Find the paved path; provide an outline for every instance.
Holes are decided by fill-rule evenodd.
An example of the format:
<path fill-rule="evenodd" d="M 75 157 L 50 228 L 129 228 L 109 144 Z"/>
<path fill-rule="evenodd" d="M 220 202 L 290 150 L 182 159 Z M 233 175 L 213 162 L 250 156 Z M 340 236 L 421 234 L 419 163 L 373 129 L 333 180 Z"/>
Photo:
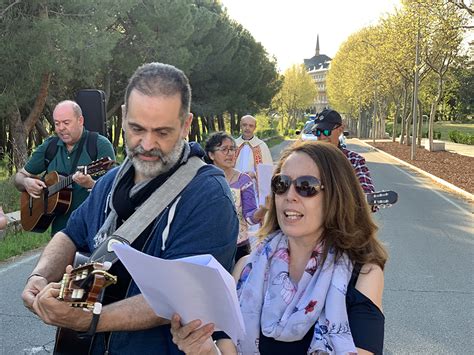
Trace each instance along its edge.
<path fill-rule="evenodd" d="M 474 157 L 474 145 L 461 144 L 452 142 L 450 141 L 441 141 L 445 143 L 445 150 L 454 153 L 471 157 Z M 391 139 L 376 139 L 376 142 L 390 142 L 393 140 Z M 372 142 L 372 139 L 360 139 L 363 141 L 368 143 Z M 424 138 L 421 143 L 422 147 L 418 149 L 423 149 L 424 143 L 427 140 Z"/>
<path fill-rule="evenodd" d="M 456 196 L 433 185 L 429 179 L 413 174 L 400 163 L 355 141 L 349 143 L 349 147 L 363 154 L 367 160 L 378 189 L 393 189 L 399 193 L 399 202 L 391 208 L 375 213 L 380 237 L 388 247 L 390 257 L 385 273 L 384 311 L 386 318 L 385 345 L 384 354 L 469 354 L 474 347 L 474 264 L 474 234 L 472 220 L 472 206 Z M 20 295 L 26 277 L 32 269 L 38 257 L 38 253 L 0 264 L 0 354 L 45 354 L 50 352 L 53 344 L 54 328 L 45 325 L 22 306 Z M 274 160 L 279 158 L 279 149 L 293 142 L 289 141 L 271 149 Z"/>

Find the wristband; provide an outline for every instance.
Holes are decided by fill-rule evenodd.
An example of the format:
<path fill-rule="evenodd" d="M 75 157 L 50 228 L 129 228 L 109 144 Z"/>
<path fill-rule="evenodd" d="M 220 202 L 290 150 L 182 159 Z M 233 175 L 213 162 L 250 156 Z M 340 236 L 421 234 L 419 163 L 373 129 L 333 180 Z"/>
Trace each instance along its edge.
<path fill-rule="evenodd" d="M 42 275 L 38 273 L 34 273 L 30 274 L 26 280 L 26 284 L 32 277 L 37 276 L 43 278 L 47 281 L 48 281 L 47 278 Z"/>
<path fill-rule="evenodd" d="M 87 332 L 80 334 L 80 337 L 91 337 L 95 335 L 102 308 L 102 304 L 98 302 L 96 302 L 92 311 L 94 313 L 93 314 L 90 326 Z"/>

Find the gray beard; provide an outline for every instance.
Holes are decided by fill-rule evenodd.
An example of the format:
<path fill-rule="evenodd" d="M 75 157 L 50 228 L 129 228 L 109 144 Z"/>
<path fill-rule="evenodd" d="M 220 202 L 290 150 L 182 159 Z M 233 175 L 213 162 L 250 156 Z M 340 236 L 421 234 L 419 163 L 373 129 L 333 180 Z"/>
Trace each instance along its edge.
<path fill-rule="evenodd" d="M 145 152 L 140 145 L 132 149 L 130 149 L 126 144 L 126 152 L 128 157 L 131 161 L 136 171 L 141 174 L 144 178 L 151 179 L 156 177 L 161 174 L 168 172 L 179 160 L 184 146 L 184 140 L 180 139 L 178 141 L 170 153 L 166 155 L 162 153 L 162 151 L 158 149 L 151 151 Z M 138 154 L 145 154 L 159 157 L 159 161 L 146 161 L 142 160 L 137 157 Z"/>

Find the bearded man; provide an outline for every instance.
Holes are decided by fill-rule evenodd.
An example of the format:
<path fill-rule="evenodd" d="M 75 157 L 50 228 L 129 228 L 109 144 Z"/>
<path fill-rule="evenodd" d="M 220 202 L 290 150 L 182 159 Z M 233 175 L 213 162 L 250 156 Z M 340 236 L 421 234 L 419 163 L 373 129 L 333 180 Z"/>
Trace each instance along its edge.
<path fill-rule="evenodd" d="M 152 353 L 167 354 L 180 353 L 177 347 L 172 343 L 169 328 L 169 320 L 157 316 L 148 304 L 126 270 L 120 262 L 115 263 L 110 272 L 118 276 L 118 284 L 106 288 L 106 295 L 110 294 L 116 301 L 104 306 L 98 319 L 89 312 L 69 307 L 66 303 L 57 300 L 60 279 L 67 265 L 71 264 L 76 251 L 92 252 L 142 205 L 150 195 L 192 157 L 201 157 L 205 154 L 198 144 L 185 142 L 193 116 L 190 112 L 191 92 L 188 80 L 182 71 L 170 65 L 158 63 L 150 63 L 139 67 L 130 80 L 125 95 L 125 116 L 123 122 L 127 157 L 122 165 L 108 173 L 98 181 L 88 199 L 73 213 L 65 229 L 55 235 L 45 249 L 37 265 L 29 277 L 22 295 L 25 306 L 38 315 L 46 323 L 82 332 L 90 331 L 92 326 L 96 332 L 90 354 L 113 354 Z M 222 171 L 211 165 L 203 165 L 184 189 L 132 243 L 132 247 L 154 256 L 166 259 L 173 259 L 202 254 L 212 254 L 229 272 L 233 263 L 239 225 L 229 188 Z"/>

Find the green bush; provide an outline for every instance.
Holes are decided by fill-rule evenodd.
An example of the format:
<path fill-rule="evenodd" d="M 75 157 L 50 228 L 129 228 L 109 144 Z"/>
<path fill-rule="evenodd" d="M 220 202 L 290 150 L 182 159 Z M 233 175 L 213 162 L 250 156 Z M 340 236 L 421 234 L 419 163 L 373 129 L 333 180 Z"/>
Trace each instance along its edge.
<path fill-rule="evenodd" d="M 472 145 L 474 145 L 474 135 L 466 133 L 463 133 L 457 130 L 453 130 L 455 131 L 450 131 L 448 135 L 450 140 L 456 143 Z"/>
<path fill-rule="evenodd" d="M 256 133 L 257 136 L 261 139 L 265 138 L 274 137 L 279 135 L 276 129 L 265 129 L 263 130 L 258 130 Z"/>

